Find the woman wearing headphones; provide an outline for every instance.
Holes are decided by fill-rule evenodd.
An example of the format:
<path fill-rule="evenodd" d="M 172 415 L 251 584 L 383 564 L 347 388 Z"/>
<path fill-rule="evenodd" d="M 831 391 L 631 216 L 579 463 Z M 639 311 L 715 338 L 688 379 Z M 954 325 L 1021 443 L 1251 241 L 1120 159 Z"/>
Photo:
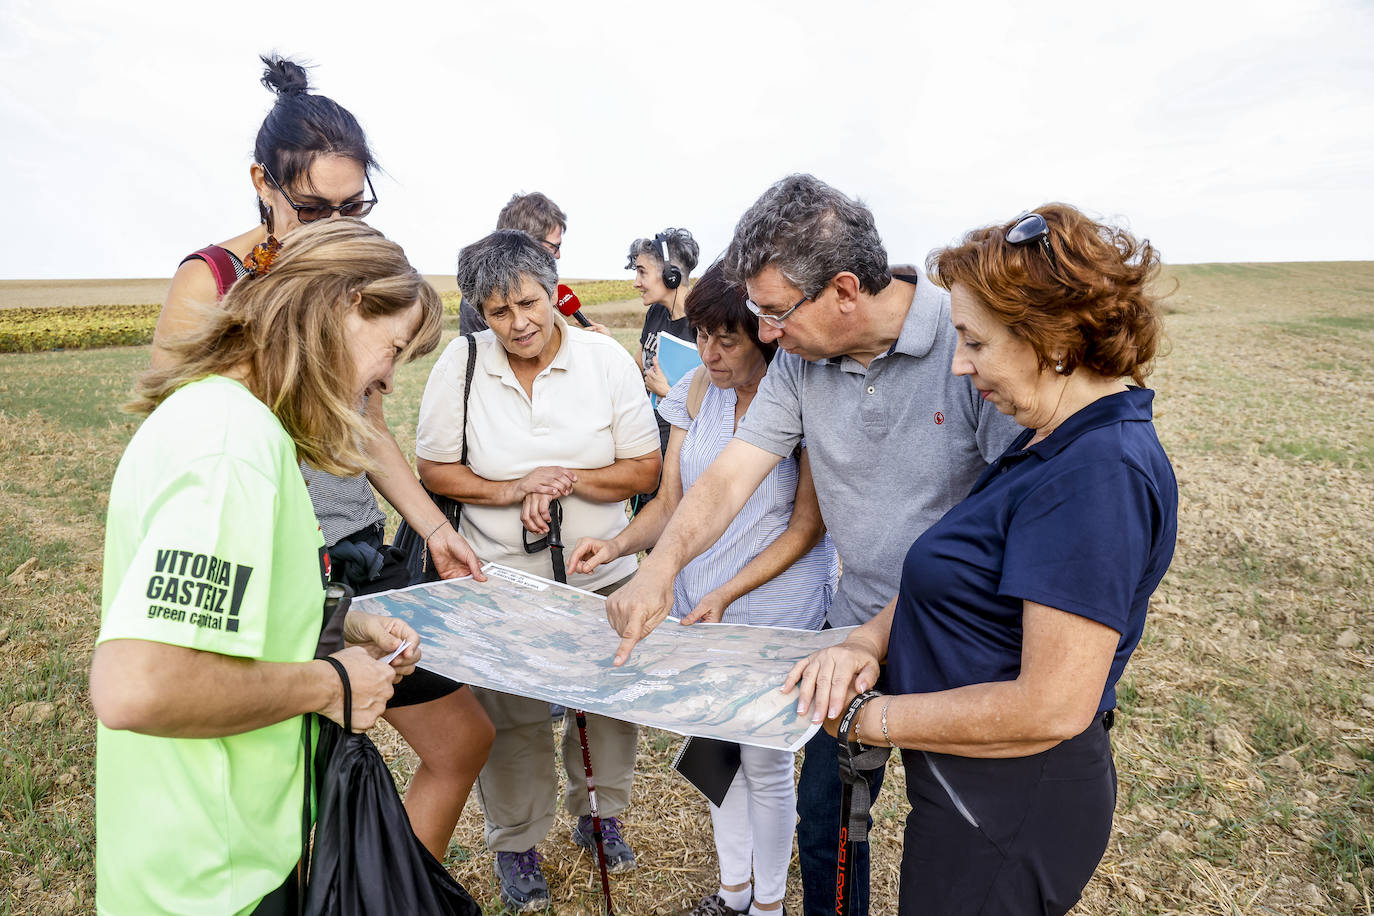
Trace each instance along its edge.
<path fill-rule="evenodd" d="M 686 301 L 691 272 L 698 263 L 699 246 L 688 230 L 669 227 L 651 238 L 637 238 L 629 248 L 626 268 L 635 272 L 633 285 L 640 293 L 647 310 L 640 338 L 640 349 L 635 354 L 636 361 L 644 375 L 646 390 L 661 400 L 673 387 L 657 363 L 659 335 L 665 332 L 685 341 L 695 341 L 695 334 L 686 315 Z M 659 433 L 661 454 L 666 454 L 670 430 L 669 423 L 655 412 Z M 635 513 L 657 494 L 656 487 L 653 492 L 634 497 L 633 506 Z"/>

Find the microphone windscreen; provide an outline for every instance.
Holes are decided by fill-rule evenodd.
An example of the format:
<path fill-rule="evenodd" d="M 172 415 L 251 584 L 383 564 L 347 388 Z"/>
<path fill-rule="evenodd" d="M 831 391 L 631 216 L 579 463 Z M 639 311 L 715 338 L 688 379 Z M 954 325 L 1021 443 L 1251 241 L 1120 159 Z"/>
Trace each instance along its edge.
<path fill-rule="evenodd" d="M 583 327 L 590 327 L 591 323 L 580 311 L 581 303 L 576 294 L 566 284 L 559 284 L 556 291 L 556 305 L 561 314 L 566 317 L 572 317 Z"/>
<path fill-rule="evenodd" d="M 581 307 L 580 300 L 570 287 L 564 284 L 559 284 L 556 291 L 556 305 L 561 314 L 567 317 L 572 317 Z"/>

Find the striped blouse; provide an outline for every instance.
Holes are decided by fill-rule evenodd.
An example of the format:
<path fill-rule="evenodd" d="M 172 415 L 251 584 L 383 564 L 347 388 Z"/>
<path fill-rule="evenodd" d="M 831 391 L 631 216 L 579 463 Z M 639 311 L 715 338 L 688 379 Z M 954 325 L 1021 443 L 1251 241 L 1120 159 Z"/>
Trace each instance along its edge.
<path fill-rule="evenodd" d="M 728 581 L 788 528 L 799 475 L 796 456 L 782 459 L 754 492 L 717 542 L 686 566 L 675 579 L 673 617 L 685 617 L 706 594 Z M 820 629 L 829 609 L 838 573 L 838 557 L 828 535 L 783 573 L 733 602 L 725 611 L 723 623 Z M 693 373 L 689 373 L 660 401 L 659 414 L 672 425 L 687 430 L 680 454 L 680 472 L 685 493 L 734 436 L 736 395 L 734 390 L 708 385 L 697 418 L 690 419 L 685 402 Z"/>

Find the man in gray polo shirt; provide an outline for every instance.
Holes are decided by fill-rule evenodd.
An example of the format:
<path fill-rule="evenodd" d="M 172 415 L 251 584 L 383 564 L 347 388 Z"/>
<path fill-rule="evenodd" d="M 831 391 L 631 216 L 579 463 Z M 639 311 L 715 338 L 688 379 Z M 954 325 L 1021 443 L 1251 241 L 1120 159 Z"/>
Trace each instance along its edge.
<path fill-rule="evenodd" d="M 957 336 L 950 323 L 948 294 L 917 275 L 914 267 L 891 269 L 870 210 L 810 175 L 791 175 L 773 186 L 742 216 L 726 258 L 727 271 L 748 290 L 750 307 L 760 318 L 759 335 L 780 347 L 734 439 L 688 492 L 654 549 L 631 582 L 607 600 L 608 618 L 623 638 L 614 661 L 622 665 L 635 644 L 665 619 L 672 605 L 673 578 L 688 562 L 716 540 L 771 469 L 805 437 L 822 516 L 843 560 L 843 572 L 828 620 L 832 626 L 858 625 L 876 616 L 897 594 L 904 557 L 912 542 L 965 495 L 986 465 L 998 457 L 1020 429 L 984 400 L 967 380 L 950 372 Z M 840 796 L 836 740 L 822 731 L 807 745 L 798 790 L 798 839 L 806 915 L 834 911 Z M 854 868 L 854 915 L 868 912 L 868 848 L 862 843 Z M 870 780 L 875 798 L 883 770 Z"/>

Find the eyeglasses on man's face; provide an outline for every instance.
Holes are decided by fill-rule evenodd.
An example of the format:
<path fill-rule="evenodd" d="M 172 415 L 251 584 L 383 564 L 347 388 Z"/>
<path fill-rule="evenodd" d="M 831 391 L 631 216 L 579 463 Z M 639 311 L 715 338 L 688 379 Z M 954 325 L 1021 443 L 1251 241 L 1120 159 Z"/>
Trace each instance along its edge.
<path fill-rule="evenodd" d="M 540 240 L 540 244 L 555 258 L 559 257 L 561 250 L 561 242 L 553 242 L 546 238 Z"/>
<path fill-rule="evenodd" d="M 812 297 L 804 294 L 795 304 L 781 313 L 776 315 L 764 312 L 760 306 L 751 299 L 746 299 L 745 303 L 750 312 L 762 321 L 779 330 L 783 329 L 785 320 L 798 308 Z"/>
<path fill-rule="evenodd" d="M 264 173 L 296 214 L 299 222 L 308 223 L 329 218 L 336 212 L 345 217 L 361 218 L 366 216 L 378 201 L 368 175 L 364 173 L 368 191 L 372 195 L 370 199 L 349 201 L 338 205 L 323 204 L 309 205 L 299 205 L 295 203 L 266 166 L 262 165 Z"/>
<path fill-rule="evenodd" d="M 1052 269 L 1057 269 L 1057 263 L 1049 240 L 1050 232 L 1048 224 L 1042 215 L 1032 212 L 1028 212 L 1021 215 L 1007 231 L 1004 239 L 1010 244 L 1018 246 L 1039 243 L 1050 263 Z"/>

